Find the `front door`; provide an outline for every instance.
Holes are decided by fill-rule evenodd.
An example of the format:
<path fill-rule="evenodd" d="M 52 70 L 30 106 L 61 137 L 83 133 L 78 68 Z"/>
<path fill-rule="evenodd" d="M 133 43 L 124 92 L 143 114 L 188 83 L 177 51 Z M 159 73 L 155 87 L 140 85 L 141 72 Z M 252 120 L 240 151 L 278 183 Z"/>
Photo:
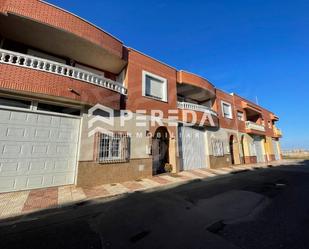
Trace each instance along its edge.
<path fill-rule="evenodd" d="M 152 140 L 152 145 L 153 165 L 153 173 L 154 175 L 158 174 L 165 173 L 165 164 L 169 162 L 169 138 L 162 135 L 162 136 L 157 137 L 156 135 Z"/>

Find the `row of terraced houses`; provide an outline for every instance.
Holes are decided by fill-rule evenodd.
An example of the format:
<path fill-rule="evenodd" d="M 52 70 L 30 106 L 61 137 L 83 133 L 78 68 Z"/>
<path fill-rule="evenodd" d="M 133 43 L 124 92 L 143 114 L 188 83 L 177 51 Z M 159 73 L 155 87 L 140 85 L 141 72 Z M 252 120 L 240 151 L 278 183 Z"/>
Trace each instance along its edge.
<path fill-rule="evenodd" d="M 176 69 L 125 45 L 110 34 L 72 13 L 40 0 L 1 0 L 0 8 L 0 192 L 6 192 L 73 184 L 81 186 L 93 186 L 142 178 L 170 171 L 174 173 L 197 168 L 218 168 L 241 164 L 268 162 L 282 159 L 279 141 L 282 134 L 275 124 L 279 119 L 274 113 L 236 94 L 229 94 L 217 88 L 205 78 L 190 72 Z M 171 112 L 174 109 L 174 120 L 178 125 L 169 124 Z M 187 114 L 196 113 L 196 119 Z M 113 124 L 106 121 L 113 120 Z"/>

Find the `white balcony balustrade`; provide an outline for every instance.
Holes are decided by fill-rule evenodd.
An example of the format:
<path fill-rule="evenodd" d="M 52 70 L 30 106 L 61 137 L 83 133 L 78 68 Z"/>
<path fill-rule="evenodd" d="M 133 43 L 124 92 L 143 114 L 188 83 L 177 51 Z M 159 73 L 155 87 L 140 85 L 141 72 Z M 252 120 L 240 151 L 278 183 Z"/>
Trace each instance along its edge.
<path fill-rule="evenodd" d="M 212 115 L 217 116 L 217 113 L 213 110 L 210 108 L 206 106 L 195 104 L 187 102 L 177 102 L 177 105 L 179 109 L 191 110 L 196 111 L 210 113 Z"/>
<path fill-rule="evenodd" d="M 251 121 L 247 121 L 245 122 L 246 124 L 246 129 L 254 130 L 258 131 L 265 132 L 265 127 L 262 125 L 255 123 Z"/>
<path fill-rule="evenodd" d="M 49 60 L 36 57 L 19 53 L 6 50 L 0 48 L 0 63 L 8 64 L 23 67 L 55 74 L 71 78 L 93 84 L 119 93 L 125 95 L 127 94 L 127 89 L 120 83 L 95 74 L 91 72 L 70 66 Z"/>

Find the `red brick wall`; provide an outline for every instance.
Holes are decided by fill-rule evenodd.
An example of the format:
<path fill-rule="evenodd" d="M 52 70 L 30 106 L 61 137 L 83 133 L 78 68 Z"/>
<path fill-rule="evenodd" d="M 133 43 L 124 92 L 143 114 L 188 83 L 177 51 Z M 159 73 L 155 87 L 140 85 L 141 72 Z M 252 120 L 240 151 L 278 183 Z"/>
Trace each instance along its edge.
<path fill-rule="evenodd" d="M 212 92 L 215 93 L 215 89 L 213 85 L 207 80 L 201 77 L 191 73 L 183 71 L 178 71 L 177 74 L 177 82 L 182 83 L 186 83 L 191 84 L 198 87 L 202 88 L 207 89 Z"/>
<path fill-rule="evenodd" d="M 268 136 L 272 137 L 274 136 L 274 132 L 271 118 L 271 112 L 268 111 L 263 109 L 262 114 L 264 118 L 265 122 L 265 126 L 266 132 L 264 133 Z M 268 123 L 269 120 L 271 124 L 271 128 L 269 128 Z"/>
<path fill-rule="evenodd" d="M 242 103 L 241 105 L 242 99 L 240 98 L 237 97 L 239 96 L 234 95 L 234 101 L 235 115 L 236 121 L 238 125 L 238 130 L 243 133 L 246 133 L 245 122 L 246 121 L 241 121 L 237 119 L 237 111 L 243 112 L 244 114 L 244 120 L 247 120 L 246 113 L 246 112 L 242 107 Z"/>
<path fill-rule="evenodd" d="M 246 118 L 246 113 L 245 109 L 242 108 L 242 101 L 249 103 L 249 104 L 257 109 L 263 110 L 262 111 L 262 117 L 264 118 L 265 126 L 265 132 L 262 132 L 259 134 L 269 136 L 274 136 L 273 128 L 271 127 L 270 129 L 268 126 L 268 121 L 272 122 L 271 121 L 272 113 L 269 111 L 259 106 L 252 102 L 241 97 L 237 95 L 234 95 L 234 99 L 235 109 L 236 114 L 237 114 L 237 110 L 244 112 Z M 238 130 L 241 132 L 246 132 L 245 125 L 244 127 L 244 122 L 240 121 L 236 121 L 238 122 Z"/>
<path fill-rule="evenodd" d="M 220 126 L 221 128 L 237 130 L 237 126 L 236 122 L 237 118 L 233 102 L 233 96 L 222 91 L 218 89 L 216 91 L 216 103 L 219 121 Z M 224 118 L 222 114 L 221 101 L 227 102 L 228 103 L 232 105 L 233 115 L 233 119 Z"/>
<path fill-rule="evenodd" d="M 158 109 L 163 111 L 164 117 L 168 117 L 168 110 L 171 109 L 177 110 L 177 97 L 176 80 L 177 74 L 176 70 L 155 60 L 136 51 L 129 48 L 128 53 L 128 61 L 127 78 L 126 83 L 128 90 L 128 96 L 127 100 L 126 109 L 130 110 L 134 112 L 139 109 L 146 110 L 149 115 L 152 109 Z M 154 74 L 167 79 L 168 93 L 168 102 L 164 102 L 156 100 L 146 97 L 142 96 L 142 71 L 144 70 Z"/>
<path fill-rule="evenodd" d="M 106 49 L 120 57 L 122 57 L 123 46 L 122 43 L 105 32 L 101 30 L 81 19 L 63 10 L 57 8 L 45 3 L 41 2 L 37 0 L 0 0 L 0 12 L 7 13 L 7 12 L 14 13 L 31 18 L 39 22 L 48 24 L 55 27 L 75 34 L 78 36 L 88 40 Z"/>
<path fill-rule="evenodd" d="M 0 89 L 4 90 L 6 89 L 26 92 L 29 93 L 41 94 L 70 99 L 89 104 L 95 104 L 99 103 L 118 110 L 120 106 L 120 94 L 113 91 L 84 82 L 62 76 L 26 68 L 19 67 L 11 65 L 0 64 Z M 68 90 L 70 87 L 80 94 L 78 95 Z"/>

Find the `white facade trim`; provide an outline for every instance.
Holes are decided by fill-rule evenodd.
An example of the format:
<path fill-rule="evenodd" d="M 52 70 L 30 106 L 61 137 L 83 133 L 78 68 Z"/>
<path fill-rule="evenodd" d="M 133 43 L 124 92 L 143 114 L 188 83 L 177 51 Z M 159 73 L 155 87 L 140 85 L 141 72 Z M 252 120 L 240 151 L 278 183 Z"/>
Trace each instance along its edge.
<path fill-rule="evenodd" d="M 145 97 L 153 99 L 159 101 L 164 102 L 168 102 L 168 93 L 167 95 L 168 87 L 168 82 L 166 78 L 162 77 L 144 70 L 142 72 L 142 96 Z M 162 99 L 160 99 L 146 95 L 146 77 L 148 76 L 157 79 L 163 82 L 163 94 Z"/>

